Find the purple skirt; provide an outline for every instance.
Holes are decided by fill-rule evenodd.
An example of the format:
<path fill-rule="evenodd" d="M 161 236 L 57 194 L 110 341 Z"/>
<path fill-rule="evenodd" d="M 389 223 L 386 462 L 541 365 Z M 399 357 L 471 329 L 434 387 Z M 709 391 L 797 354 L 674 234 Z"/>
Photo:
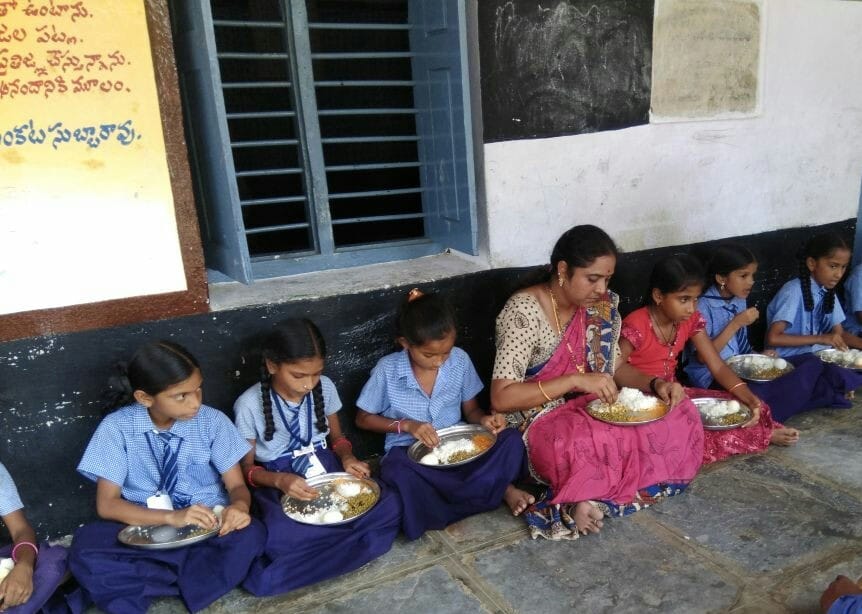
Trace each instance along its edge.
<path fill-rule="evenodd" d="M 152 600 L 158 597 L 179 596 L 191 612 L 203 609 L 238 585 L 245 577 L 254 559 L 261 554 L 265 540 L 265 529 L 259 521 L 252 519 L 252 523 L 242 530 L 234 531 L 223 537 L 217 536 L 189 546 L 166 550 L 139 549 L 121 544 L 116 536 L 126 526 L 120 523 L 100 521 L 83 526 L 75 532 L 69 559 L 70 568 L 89 599 L 106 612 L 128 614 L 146 612 Z"/>
<path fill-rule="evenodd" d="M 442 529 L 452 523 L 472 515 L 496 509 L 501 504 L 506 488 L 513 482 L 526 474 L 526 452 L 520 433 L 514 429 L 507 428 L 498 434 L 497 442 L 487 453 L 475 461 L 449 469 L 436 468 L 420 465 L 407 457 L 408 446 L 392 447 L 381 461 L 381 480 L 397 491 L 402 504 L 402 529 L 410 540 L 420 537 L 425 531 Z"/>
<path fill-rule="evenodd" d="M 788 357 L 787 360 L 795 366 L 793 371 L 771 382 L 751 383 L 750 387 L 753 393 L 769 405 L 774 419 L 779 422 L 783 422 L 792 416 L 807 410 L 821 408 L 849 408 L 853 404 L 845 395 L 862 385 L 862 376 L 854 371 L 821 361 L 818 357 L 810 353 Z"/>
<path fill-rule="evenodd" d="M 298 523 L 285 515 L 280 502 L 283 493 L 273 488 L 258 488 L 252 493 L 268 532 L 264 554 L 254 562 L 242 587 L 257 596 L 277 595 L 352 571 L 389 551 L 398 533 L 401 517 L 400 502 L 392 490 L 382 486 L 380 499 L 373 509 L 353 522 L 335 526 L 315 526 Z M 343 471 L 340 461 L 329 449 L 317 451 L 317 455 L 328 472 Z M 271 470 L 279 470 L 278 460 L 266 465 Z"/>
<path fill-rule="evenodd" d="M 33 573 L 33 591 L 28 601 L 18 606 L 3 611 L 8 614 L 29 614 L 40 612 L 80 611 L 80 609 L 67 607 L 62 595 L 55 595 L 59 586 L 63 583 L 67 572 L 67 549 L 61 546 L 51 546 L 44 542 L 38 545 L 39 551 Z M 11 558 L 12 545 L 0 548 L 0 558 Z"/>

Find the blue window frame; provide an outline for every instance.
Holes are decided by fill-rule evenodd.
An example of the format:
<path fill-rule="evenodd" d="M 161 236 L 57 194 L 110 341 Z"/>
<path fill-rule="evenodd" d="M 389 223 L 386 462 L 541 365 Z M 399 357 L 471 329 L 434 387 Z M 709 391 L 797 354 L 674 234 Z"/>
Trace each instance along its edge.
<path fill-rule="evenodd" d="M 417 257 L 453 248 L 476 254 L 475 191 L 466 46 L 465 3 L 455 0 L 178 0 L 171 4 L 183 103 L 203 239 L 211 279 L 229 278 L 249 283 L 259 278 Z"/>

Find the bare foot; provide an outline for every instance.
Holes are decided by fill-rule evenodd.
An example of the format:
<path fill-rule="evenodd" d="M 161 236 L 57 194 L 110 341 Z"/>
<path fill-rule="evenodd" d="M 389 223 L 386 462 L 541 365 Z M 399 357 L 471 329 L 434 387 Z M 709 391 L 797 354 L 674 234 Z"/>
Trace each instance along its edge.
<path fill-rule="evenodd" d="M 849 400 L 853 400 L 855 397 L 855 390 L 850 390 L 845 394 L 845 398 Z"/>
<path fill-rule="evenodd" d="M 603 525 L 603 513 L 588 501 L 582 501 L 576 504 L 574 517 L 578 531 L 583 534 L 594 533 L 598 533 Z"/>
<path fill-rule="evenodd" d="M 770 443 L 781 446 L 789 446 L 797 443 L 799 436 L 799 431 L 792 428 L 777 428 L 771 433 Z"/>
<path fill-rule="evenodd" d="M 517 488 L 511 483 L 507 488 L 504 494 L 504 500 L 514 515 L 518 516 L 531 505 L 535 502 L 535 498 L 529 493 L 523 490 Z"/>

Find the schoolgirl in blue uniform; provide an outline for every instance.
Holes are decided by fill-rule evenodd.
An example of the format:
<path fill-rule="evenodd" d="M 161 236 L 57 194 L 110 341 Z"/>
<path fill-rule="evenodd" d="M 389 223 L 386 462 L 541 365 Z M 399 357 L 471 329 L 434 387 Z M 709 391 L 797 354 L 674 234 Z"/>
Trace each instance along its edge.
<path fill-rule="evenodd" d="M 768 329 L 767 344 L 784 357 L 831 348 L 845 350 L 849 347 L 862 349 L 862 339 L 845 331 L 842 326 L 845 316 L 843 309 L 835 297 L 835 289 L 846 271 L 850 261 L 851 251 L 848 245 L 840 235 L 833 233 L 815 235 L 804 248 L 799 277 L 784 284 L 769 304 L 767 310 Z"/>
<path fill-rule="evenodd" d="M 35 533 L 23 512 L 24 507 L 13 479 L 4 465 L 0 462 L 0 517 L 10 533 L 12 544 L 0 548 L 0 557 L 13 559 L 14 566 L 0 582 L 0 609 L 9 614 L 27 614 L 43 611 L 58 611 L 57 607 L 68 610 L 61 594 L 52 599 L 56 590 L 64 580 L 67 570 L 67 550 L 61 546 L 51 546 L 46 541 L 37 545 Z M 82 608 L 68 608 L 77 613 Z"/>
<path fill-rule="evenodd" d="M 513 429 L 506 429 L 504 415 L 486 415 L 475 399 L 483 386 L 468 355 L 454 345 L 456 334 L 454 315 L 445 300 L 437 294 L 424 294 L 414 288 L 402 304 L 398 317 L 397 340 L 403 351 L 384 356 L 376 365 L 357 402 L 357 425 L 365 429 L 386 434 L 385 447 L 386 453 L 381 463 L 381 479 L 398 491 L 403 507 L 402 529 L 409 539 L 417 539 L 428 529 L 441 529 L 452 523 L 474 514 L 495 509 L 505 500 L 514 514 L 519 514 L 534 501 L 532 496 L 511 484 L 526 473 L 525 449 L 519 433 Z M 497 433 L 497 443 L 484 455 L 475 461 L 445 470 L 420 465 L 407 457 L 407 448 L 418 439 L 431 448 L 439 443 L 437 430 L 457 424 L 462 418 L 462 410 L 467 422 L 482 425 Z"/>
<path fill-rule="evenodd" d="M 785 283 L 769 304 L 767 310 L 767 330 L 766 344 L 780 355 L 796 363 L 802 357 L 822 349 L 835 348 L 845 351 L 849 347 L 862 349 L 862 339 L 844 330 L 842 324 L 845 318 L 842 307 L 835 297 L 835 288 L 846 271 L 851 255 L 850 248 L 841 236 L 832 232 L 813 236 L 804 248 L 799 277 Z M 862 376 L 851 370 L 833 365 L 825 365 L 819 386 L 811 395 L 821 398 L 820 406 L 849 407 L 851 403 L 848 398 L 862 383 Z"/>
<path fill-rule="evenodd" d="M 354 456 L 351 443 L 342 433 L 337 414 L 342 405 L 333 382 L 322 374 L 326 352 L 325 341 L 316 326 L 308 319 L 288 319 L 276 325 L 264 341 L 261 363 L 261 381 L 244 392 L 234 404 L 235 421 L 240 433 L 253 445 L 241 464 L 268 531 L 268 536 L 263 556 L 253 565 L 243 587 L 258 596 L 275 595 L 354 570 L 388 551 L 397 535 L 400 522 L 400 502 L 391 489 L 381 488 L 381 496 L 374 508 L 353 522 L 332 526 L 313 526 L 296 522 L 285 515 L 280 502 L 283 493 L 302 500 L 313 500 L 319 492 L 309 486 L 305 479 L 329 472 L 346 471 L 358 477 L 369 477 L 369 466 Z"/>
<path fill-rule="evenodd" d="M 146 344 L 136 352 L 119 382 L 123 388 L 117 399 L 126 404 L 105 417 L 95 432 L 77 469 L 81 474 L 97 483 L 96 510 L 103 520 L 83 526 L 74 533 L 69 566 L 87 595 L 104 611 L 121 614 L 144 612 L 155 597 L 179 596 L 190 611 L 200 611 L 243 581 L 253 560 L 261 554 L 266 531 L 260 522 L 249 517 L 250 496 L 238 464 L 250 447 L 223 413 L 201 404 L 202 377 L 197 361 L 187 350 L 166 340 Z M 192 524 L 211 529 L 219 522 L 212 508 L 224 505 L 218 536 L 189 546 L 165 550 L 138 549 L 121 544 L 116 537 L 124 525 L 170 525 L 177 528 Z"/>

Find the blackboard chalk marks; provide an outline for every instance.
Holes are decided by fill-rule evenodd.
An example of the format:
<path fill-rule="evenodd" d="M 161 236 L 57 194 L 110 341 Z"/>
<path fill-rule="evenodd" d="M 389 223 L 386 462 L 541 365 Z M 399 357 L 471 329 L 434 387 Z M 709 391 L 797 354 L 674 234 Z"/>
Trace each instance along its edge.
<path fill-rule="evenodd" d="M 585 133 L 644 124 L 649 121 L 653 2 L 645 0 L 608 0 L 600 3 L 577 0 L 482 0 L 479 4 L 479 28 L 482 96 L 485 142 Z"/>

